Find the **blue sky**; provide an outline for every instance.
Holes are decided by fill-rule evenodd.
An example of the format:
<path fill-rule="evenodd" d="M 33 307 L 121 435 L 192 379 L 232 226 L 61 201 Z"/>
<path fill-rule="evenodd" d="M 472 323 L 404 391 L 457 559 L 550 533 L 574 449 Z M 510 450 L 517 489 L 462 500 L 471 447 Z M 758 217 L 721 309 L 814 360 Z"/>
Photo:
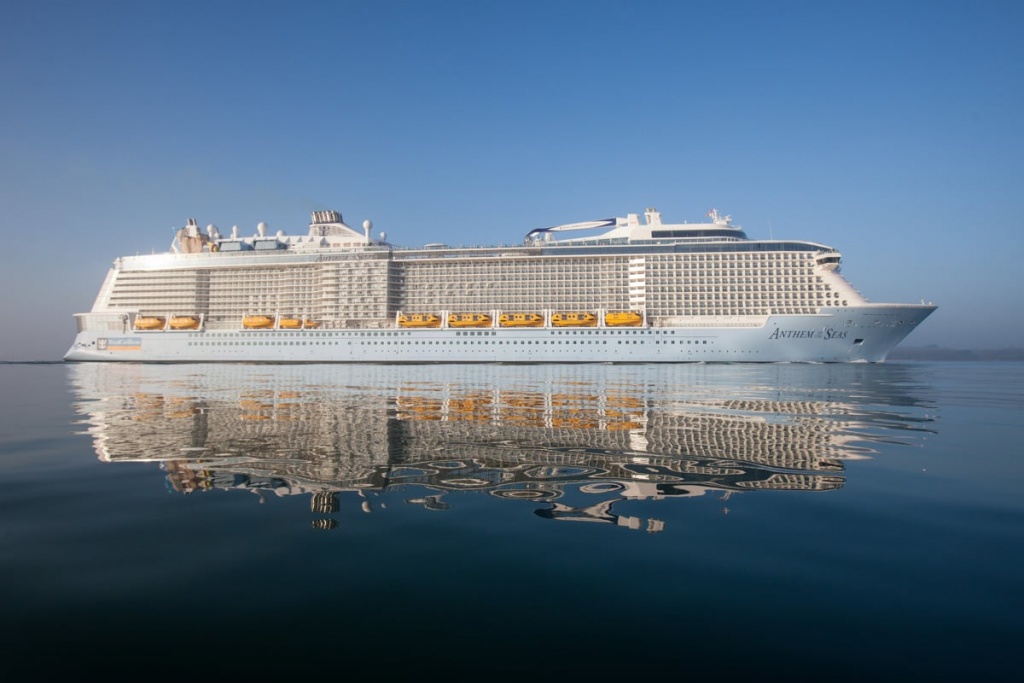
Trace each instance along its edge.
<path fill-rule="evenodd" d="M 260 220 L 291 233 L 306 231 L 311 210 L 335 208 L 354 226 L 368 218 L 399 245 L 516 243 L 532 228 L 659 209 L 666 221 L 700 220 L 712 206 L 731 215 L 752 237 L 806 239 L 834 246 L 844 254 L 843 274 L 871 301 L 936 302 L 940 308 L 906 343 L 977 349 L 1024 344 L 1024 290 L 1019 281 L 1024 213 L 1024 3 L 989 0 L 908 2 L 469 1 L 205 2 L 41 0 L 0 5 L 0 230 L 3 236 L 0 360 L 58 359 L 74 340 L 73 312 L 89 310 L 111 260 L 120 255 L 164 251 L 186 218 L 252 233 Z"/>

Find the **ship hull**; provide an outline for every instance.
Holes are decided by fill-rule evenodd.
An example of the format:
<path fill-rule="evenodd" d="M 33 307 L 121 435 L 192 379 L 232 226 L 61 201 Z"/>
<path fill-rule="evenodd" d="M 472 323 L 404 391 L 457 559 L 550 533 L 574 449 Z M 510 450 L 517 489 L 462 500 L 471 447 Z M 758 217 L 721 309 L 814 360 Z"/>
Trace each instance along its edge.
<path fill-rule="evenodd" d="M 883 362 L 894 347 L 936 308 L 930 305 L 879 304 L 863 306 L 828 308 L 815 315 L 769 316 L 754 323 L 730 322 L 642 328 L 548 328 L 422 329 L 358 329 L 131 331 L 80 331 L 64 360 L 97 362 L 406 363 L 608 363 L 755 362 Z"/>

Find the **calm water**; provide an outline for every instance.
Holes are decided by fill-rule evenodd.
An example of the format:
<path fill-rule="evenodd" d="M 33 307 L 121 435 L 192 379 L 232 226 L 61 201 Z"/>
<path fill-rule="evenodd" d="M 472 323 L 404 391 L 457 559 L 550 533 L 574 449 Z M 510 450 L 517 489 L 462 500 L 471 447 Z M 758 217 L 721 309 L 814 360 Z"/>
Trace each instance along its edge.
<path fill-rule="evenodd" d="M 0 365 L 0 627 L 7 670 L 43 674 L 127 676 L 144 680 L 211 674 L 226 676 L 395 674 L 487 680 L 506 674 L 573 677 L 608 675 L 808 680 L 1017 680 L 1024 611 L 1024 364 L 891 363 L 883 365 L 488 366 Z"/>

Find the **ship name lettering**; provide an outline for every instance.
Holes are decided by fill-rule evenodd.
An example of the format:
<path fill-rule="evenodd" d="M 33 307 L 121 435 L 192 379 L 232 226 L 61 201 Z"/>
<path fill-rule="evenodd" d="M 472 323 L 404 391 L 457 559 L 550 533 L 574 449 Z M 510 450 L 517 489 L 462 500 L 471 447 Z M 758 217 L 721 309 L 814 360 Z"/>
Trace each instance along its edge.
<path fill-rule="evenodd" d="M 824 328 L 820 330 L 787 330 L 776 328 L 769 337 L 769 339 L 822 339 L 827 340 L 838 339 L 842 339 L 847 336 L 847 332 L 834 329 L 835 328 Z"/>

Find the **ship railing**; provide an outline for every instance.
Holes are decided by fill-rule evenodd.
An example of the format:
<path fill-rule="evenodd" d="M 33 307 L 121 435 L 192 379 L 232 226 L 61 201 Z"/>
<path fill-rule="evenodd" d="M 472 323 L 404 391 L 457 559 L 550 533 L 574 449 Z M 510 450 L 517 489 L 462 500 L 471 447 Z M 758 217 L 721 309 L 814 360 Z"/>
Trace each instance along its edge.
<path fill-rule="evenodd" d="M 662 316 L 652 319 L 651 324 L 655 328 L 666 327 L 706 328 L 725 327 L 746 327 L 750 328 L 763 327 L 767 322 L 770 316 L 764 315 L 747 316 L 743 315 L 712 315 L 708 316 Z"/>
<path fill-rule="evenodd" d="M 115 312 L 96 313 L 92 312 L 74 314 L 78 332 L 98 332 L 129 333 L 134 332 L 131 328 L 131 321 L 134 311 L 130 312 Z"/>
<path fill-rule="evenodd" d="M 157 268 L 193 268 L 198 260 L 206 265 L 223 264 L 233 264 L 240 252 L 225 252 L 188 254 L 178 254 L 167 252 L 158 254 L 127 256 L 118 258 L 118 269 L 129 270 Z M 266 252 L 254 251 L 241 252 L 244 256 L 260 259 L 259 266 L 310 262 L 310 253 L 316 253 L 320 260 L 329 260 L 333 257 L 353 253 L 383 256 L 391 252 L 390 248 L 370 247 L 357 251 L 338 249 L 324 249 L 317 252 L 305 252 L 307 253 L 271 251 Z"/>

